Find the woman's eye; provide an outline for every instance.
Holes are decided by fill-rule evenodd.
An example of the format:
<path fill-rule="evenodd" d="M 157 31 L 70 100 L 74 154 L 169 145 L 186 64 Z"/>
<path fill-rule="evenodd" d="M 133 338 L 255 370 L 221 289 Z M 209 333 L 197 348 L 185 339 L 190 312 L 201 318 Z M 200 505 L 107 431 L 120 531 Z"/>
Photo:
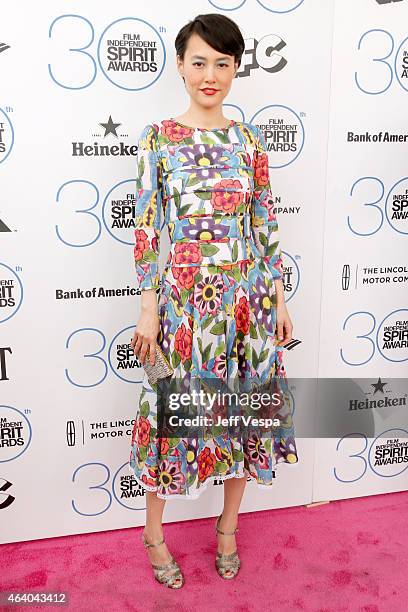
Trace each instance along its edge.
<path fill-rule="evenodd" d="M 192 65 L 197 66 L 201 66 L 203 65 L 202 62 L 194 62 L 194 64 Z"/>

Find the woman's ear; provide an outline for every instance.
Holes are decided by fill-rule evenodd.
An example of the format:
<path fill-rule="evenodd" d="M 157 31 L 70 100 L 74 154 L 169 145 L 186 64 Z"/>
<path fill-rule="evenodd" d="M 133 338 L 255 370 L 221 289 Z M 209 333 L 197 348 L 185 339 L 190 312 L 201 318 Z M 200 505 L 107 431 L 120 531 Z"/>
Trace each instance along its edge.
<path fill-rule="evenodd" d="M 183 77 L 183 62 L 178 54 L 176 57 L 177 69 L 180 76 Z"/>

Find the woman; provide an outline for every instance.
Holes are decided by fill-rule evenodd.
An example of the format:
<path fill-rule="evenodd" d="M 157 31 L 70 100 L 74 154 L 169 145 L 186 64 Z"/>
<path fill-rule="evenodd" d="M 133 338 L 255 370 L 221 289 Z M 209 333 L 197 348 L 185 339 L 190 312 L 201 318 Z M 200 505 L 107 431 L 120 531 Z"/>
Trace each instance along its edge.
<path fill-rule="evenodd" d="M 156 341 L 174 368 L 173 377 L 193 386 L 193 380 L 251 379 L 263 383 L 275 374 L 285 375 L 281 350 L 275 346 L 276 330 L 280 340 L 291 340 L 292 324 L 284 302 L 283 271 L 277 224 L 269 182 L 267 153 L 263 135 L 256 125 L 224 118 L 222 105 L 240 65 L 244 41 L 238 26 L 225 15 L 207 14 L 198 16 L 182 28 L 176 37 L 177 67 L 190 97 L 189 109 L 178 117 L 164 119 L 146 126 L 139 139 L 136 220 L 134 257 L 141 294 L 141 313 L 131 345 L 142 364 L 148 357 L 153 365 Z M 156 579 L 171 588 L 181 588 L 185 579 L 163 540 L 162 519 L 165 500 L 175 498 L 194 499 L 215 479 L 224 481 L 224 508 L 216 523 L 217 541 L 216 569 L 222 578 L 231 579 L 237 575 L 240 565 L 235 539 L 240 504 L 248 477 L 266 489 L 272 485 L 274 461 L 298 462 L 290 414 L 284 415 L 284 423 L 277 436 L 261 438 L 255 434 L 242 438 L 224 433 L 203 437 L 162 437 L 158 424 L 157 391 L 150 386 L 145 375 L 131 443 L 130 469 L 146 492 L 147 507 L 146 524 L 142 537 L 150 555 Z M 158 258 L 162 218 L 169 229 L 171 247 L 163 276 L 158 275 Z M 157 304 L 156 290 L 160 287 L 160 298 Z"/>

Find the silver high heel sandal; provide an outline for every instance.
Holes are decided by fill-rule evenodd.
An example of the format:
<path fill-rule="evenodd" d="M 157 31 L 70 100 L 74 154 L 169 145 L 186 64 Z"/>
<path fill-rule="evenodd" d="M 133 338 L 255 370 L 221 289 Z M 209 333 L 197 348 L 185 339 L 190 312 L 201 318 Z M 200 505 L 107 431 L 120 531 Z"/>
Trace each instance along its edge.
<path fill-rule="evenodd" d="M 155 578 L 159 583 L 163 584 L 169 588 L 176 589 L 181 588 L 184 583 L 184 577 L 179 566 L 173 557 L 172 557 L 169 563 L 162 565 L 156 565 L 151 563 Z M 147 542 L 143 532 L 142 533 L 142 542 L 146 548 L 159 546 L 164 543 L 164 539 L 154 544 Z"/>
<path fill-rule="evenodd" d="M 220 554 L 217 549 L 215 564 L 217 571 L 220 576 L 225 579 L 232 579 L 236 577 L 239 571 L 241 562 L 240 561 L 237 550 L 230 554 Z M 219 529 L 219 525 L 222 515 L 222 513 L 218 518 L 216 523 L 215 532 L 224 535 L 233 535 L 239 530 L 237 526 L 233 532 L 224 532 Z"/>

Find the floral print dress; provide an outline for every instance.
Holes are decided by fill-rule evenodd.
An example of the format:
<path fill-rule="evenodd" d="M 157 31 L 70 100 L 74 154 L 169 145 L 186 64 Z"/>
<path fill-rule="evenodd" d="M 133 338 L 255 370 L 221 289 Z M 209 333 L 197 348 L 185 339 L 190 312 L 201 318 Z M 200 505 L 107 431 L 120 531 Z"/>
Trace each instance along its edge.
<path fill-rule="evenodd" d="M 222 381 L 239 378 L 261 383 L 273 379 L 279 379 L 281 392 L 289 398 L 282 348 L 275 346 L 276 316 L 276 293 L 274 280 L 284 278 L 278 230 L 269 178 L 267 150 L 263 135 L 257 126 L 230 119 L 228 127 L 220 129 L 192 128 L 171 118 L 146 125 L 139 138 L 136 195 L 134 258 L 137 283 L 141 290 L 159 289 L 158 308 L 160 321 L 159 344 L 174 369 L 173 376 L 188 383 L 198 379 L 217 379 Z M 210 482 L 235 477 L 250 477 L 261 487 L 271 488 L 278 462 L 296 463 L 298 459 L 291 411 L 287 403 L 276 414 L 281 424 L 274 434 L 262 436 L 259 431 L 245 437 L 232 436 L 211 427 L 207 436 L 199 437 L 165 437 L 159 432 L 157 392 L 144 375 L 131 441 L 129 468 L 144 490 L 155 491 L 160 498 L 196 498 Z M 158 260 L 161 232 L 167 224 L 171 246 L 163 274 L 159 272 Z"/>

